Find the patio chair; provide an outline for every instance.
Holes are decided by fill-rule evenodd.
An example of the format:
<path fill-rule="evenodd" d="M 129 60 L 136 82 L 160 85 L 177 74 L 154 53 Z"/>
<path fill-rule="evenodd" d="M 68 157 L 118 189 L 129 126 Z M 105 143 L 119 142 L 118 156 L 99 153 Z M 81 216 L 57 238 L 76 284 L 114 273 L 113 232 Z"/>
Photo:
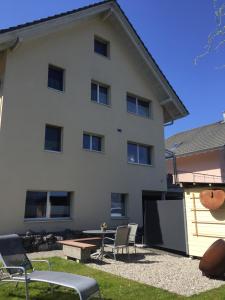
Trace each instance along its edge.
<path fill-rule="evenodd" d="M 138 224 L 134 223 L 129 223 L 128 226 L 130 228 L 129 239 L 129 245 L 132 245 L 134 247 L 135 251 L 136 254 L 136 238 L 138 226 Z"/>
<path fill-rule="evenodd" d="M 52 285 L 57 285 L 66 287 L 74 289 L 78 294 L 81 300 L 85 300 L 90 298 L 90 297 L 98 294 L 101 299 L 99 288 L 97 282 L 93 279 L 88 277 L 62 272 L 55 272 L 51 271 L 50 264 L 47 260 L 30 260 L 27 256 L 23 247 L 21 238 L 16 234 L 12 234 L 8 235 L 4 235 L 0 236 L 0 258 L 5 266 L 0 268 L 0 281 L 5 282 L 25 283 L 26 300 L 30 300 L 29 293 L 29 283 L 34 282 L 41 282 L 48 283 Z M 49 271 L 36 271 L 33 267 L 31 261 L 40 262 L 48 263 Z"/>
<path fill-rule="evenodd" d="M 116 251 L 118 254 L 118 250 L 126 248 L 128 256 L 129 256 L 129 244 L 128 242 L 130 229 L 127 225 L 125 226 L 118 226 L 116 230 L 115 236 L 114 240 L 113 238 L 105 237 L 103 241 L 104 242 L 104 246 L 108 247 L 112 249 L 114 259 L 116 260 Z M 106 244 L 105 241 L 108 241 L 112 243 L 110 244 Z"/>

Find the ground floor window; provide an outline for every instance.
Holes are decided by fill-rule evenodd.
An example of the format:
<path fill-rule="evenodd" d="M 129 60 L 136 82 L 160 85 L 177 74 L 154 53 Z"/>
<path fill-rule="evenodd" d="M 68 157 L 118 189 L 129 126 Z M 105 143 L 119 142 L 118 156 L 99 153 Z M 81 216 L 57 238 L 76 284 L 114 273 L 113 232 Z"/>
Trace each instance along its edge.
<path fill-rule="evenodd" d="M 127 200 L 127 194 L 115 193 L 111 193 L 111 217 L 115 218 L 118 217 L 124 217 L 126 216 Z"/>
<path fill-rule="evenodd" d="M 26 196 L 25 215 L 25 219 L 46 218 L 66 218 L 70 217 L 71 196 L 71 192 L 51 191 L 52 192 L 32 191 L 27 191 Z"/>

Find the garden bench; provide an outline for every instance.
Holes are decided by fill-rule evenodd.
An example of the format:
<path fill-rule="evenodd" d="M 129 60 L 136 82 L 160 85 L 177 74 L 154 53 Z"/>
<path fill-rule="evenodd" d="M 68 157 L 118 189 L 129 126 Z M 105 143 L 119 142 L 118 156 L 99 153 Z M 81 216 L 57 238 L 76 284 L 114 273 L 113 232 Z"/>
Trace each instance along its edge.
<path fill-rule="evenodd" d="M 89 259 L 91 254 L 91 251 L 96 249 L 97 247 L 98 249 L 98 244 L 101 240 L 101 238 L 99 237 L 92 237 L 90 238 L 84 238 L 72 240 L 68 240 L 60 241 L 58 243 L 63 245 L 63 250 L 64 254 L 67 258 L 68 259 L 73 258 L 71 259 L 76 259 L 77 262 L 81 261 L 85 261 Z"/>

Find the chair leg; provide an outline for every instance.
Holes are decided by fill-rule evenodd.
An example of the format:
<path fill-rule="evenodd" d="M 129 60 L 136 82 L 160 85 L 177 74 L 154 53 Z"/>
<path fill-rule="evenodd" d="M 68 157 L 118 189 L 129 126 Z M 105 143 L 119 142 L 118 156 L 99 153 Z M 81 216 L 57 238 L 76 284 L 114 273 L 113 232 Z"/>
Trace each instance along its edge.
<path fill-rule="evenodd" d="M 129 249 L 129 245 L 127 248 L 128 260 L 130 259 Z"/>
<path fill-rule="evenodd" d="M 30 300 L 29 293 L 29 288 L 28 283 L 29 282 L 25 281 L 25 290 L 26 296 L 26 300 Z"/>
<path fill-rule="evenodd" d="M 116 262 L 116 251 L 115 253 L 116 249 L 113 250 L 114 259 Z"/>

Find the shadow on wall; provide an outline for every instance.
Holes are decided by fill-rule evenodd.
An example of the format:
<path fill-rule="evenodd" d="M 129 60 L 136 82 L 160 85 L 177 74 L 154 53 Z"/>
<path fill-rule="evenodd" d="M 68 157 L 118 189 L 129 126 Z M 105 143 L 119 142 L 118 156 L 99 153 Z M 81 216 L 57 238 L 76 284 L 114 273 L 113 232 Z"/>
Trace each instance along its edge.
<path fill-rule="evenodd" d="M 211 211 L 210 212 L 213 218 L 214 218 L 219 221 L 225 221 L 225 201 L 224 204 L 218 209 L 214 211 L 209 210 Z"/>

